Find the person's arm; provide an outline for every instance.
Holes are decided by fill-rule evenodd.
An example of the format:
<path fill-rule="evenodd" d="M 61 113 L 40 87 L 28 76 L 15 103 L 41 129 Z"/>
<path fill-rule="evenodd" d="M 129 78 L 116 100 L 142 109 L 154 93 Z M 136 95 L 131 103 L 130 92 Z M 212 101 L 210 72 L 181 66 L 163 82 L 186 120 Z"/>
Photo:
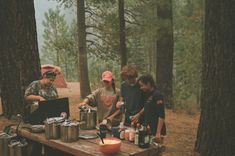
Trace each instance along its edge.
<path fill-rule="evenodd" d="M 114 117 L 118 115 L 120 113 L 120 109 L 117 110 L 112 114 L 107 117 L 108 120 L 112 121 Z"/>
<path fill-rule="evenodd" d="M 92 94 L 91 94 L 84 98 L 82 102 L 79 103 L 78 107 L 90 105 L 91 103 L 97 100 L 97 97 L 100 92 L 100 89 L 95 90 Z M 94 107 L 96 106 L 95 104 Z"/>
<path fill-rule="evenodd" d="M 25 100 L 28 101 L 42 101 L 46 100 L 42 97 L 38 95 L 27 95 L 29 96 L 25 96 Z"/>
<path fill-rule="evenodd" d="M 122 102 L 121 107 L 123 104 L 123 97 L 120 96 L 120 90 L 117 90 L 116 94 L 116 98 L 115 102 L 118 101 L 117 103 L 114 103 L 114 112 L 107 117 L 107 120 L 108 118 L 111 122 L 112 121 L 114 117 L 120 114 L 121 110 L 119 109 L 122 107 L 118 108 L 117 106 L 120 101 Z"/>
<path fill-rule="evenodd" d="M 120 97 L 119 98 L 118 102 L 116 104 L 116 108 L 119 109 L 124 105 L 124 98 L 125 86 L 125 82 L 122 82 L 120 90 L 120 92 L 118 93 Z"/>
<path fill-rule="evenodd" d="M 26 101 L 30 102 L 35 101 L 41 101 L 45 100 L 42 96 L 38 95 L 39 85 L 38 87 L 38 83 L 39 82 L 35 81 L 31 83 L 27 88 L 25 92 L 25 95 L 24 96 Z"/>
<path fill-rule="evenodd" d="M 82 99 L 84 100 L 78 104 L 78 107 L 89 105 L 89 99 L 88 98 L 84 98 L 86 99 Z"/>
<path fill-rule="evenodd" d="M 142 109 L 131 118 L 131 122 L 137 123 L 139 121 L 139 117 L 142 115 L 144 111 L 144 106 Z"/>
<path fill-rule="evenodd" d="M 157 124 L 157 131 L 155 137 L 160 140 L 161 139 L 161 130 L 163 126 L 163 123 L 164 123 L 164 118 L 162 118 L 160 117 L 158 118 L 158 122 L 156 123 Z M 158 124 L 157 123 L 158 123 Z"/>
<path fill-rule="evenodd" d="M 119 100 L 116 104 L 116 108 L 119 109 L 124 105 L 124 98 L 122 97 L 121 96 Z"/>
<path fill-rule="evenodd" d="M 163 95 L 159 93 L 158 93 L 156 97 L 157 100 L 156 101 L 157 109 L 158 117 L 156 125 L 157 123 L 157 130 L 155 136 L 156 140 L 158 140 L 161 144 L 162 139 L 161 138 L 161 131 L 164 123 L 165 117 L 165 111 L 164 104 Z"/>

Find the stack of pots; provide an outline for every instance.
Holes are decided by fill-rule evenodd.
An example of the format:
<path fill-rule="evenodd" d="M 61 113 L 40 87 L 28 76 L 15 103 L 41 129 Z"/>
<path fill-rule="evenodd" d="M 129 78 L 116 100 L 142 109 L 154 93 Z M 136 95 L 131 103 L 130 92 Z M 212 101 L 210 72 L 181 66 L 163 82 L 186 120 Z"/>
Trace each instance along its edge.
<path fill-rule="evenodd" d="M 75 121 L 66 120 L 63 124 L 62 122 L 60 129 L 61 127 L 60 131 L 61 129 L 61 141 L 66 142 L 73 142 L 78 140 L 79 134 L 79 123 Z"/>
<path fill-rule="evenodd" d="M 45 126 L 45 135 L 46 139 L 59 139 L 60 137 L 60 126 L 61 124 L 64 120 L 64 118 L 60 117 L 53 117 L 55 118 L 50 118 L 45 120 L 44 122 Z"/>
<path fill-rule="evenodd" d="M 16 134 L 12 134 L 2 133 L 0 135 L 0 156 L 8 156 L 9 154 L 8 145 L 12 139 L 16 137 Z"/>
<path fill-rule="evenodd" d="M 8 144 L 9 150 L 9 156 L 23 156 L 27 155 L 27 147 L 28 143 L 23 139 L 24 140 L 13 140 Z"/>
<path fill-rule="evenodd" d="M 80 118 L 79 120 L 84 123 L 80 125 L 80 128 L 84 130 L 86 130 L 95 129 L 96 127 L 96 112 L 95 110 L 91 110 L 91 109 L 84 106 L 81 106 L 80 109 Z"/>

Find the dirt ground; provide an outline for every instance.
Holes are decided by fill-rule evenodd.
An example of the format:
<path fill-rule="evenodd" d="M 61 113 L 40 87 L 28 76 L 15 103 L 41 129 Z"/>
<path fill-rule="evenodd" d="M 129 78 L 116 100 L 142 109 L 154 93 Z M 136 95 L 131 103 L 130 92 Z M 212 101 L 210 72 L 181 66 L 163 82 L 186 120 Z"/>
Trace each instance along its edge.
<path fill-rule="evenodd" d="M 198 122 L 199 122 L 199 112 L 195 115 L 188 115 L 187 113 L 183 112 L 174 112 L 171 110 L 166 110 L 166 118 L 167 132 L 167 136 L 164 141 L 165 147 L 166 145 L 166 150 L 164 151 L 163 156 L 194 156 L 196 155 L 193 151 L 194 146 L 196 137 Z M 70 105 L 70 113 L 72 118 L 77 119 L 78 119 L 78 110 L 77 105 L 80 101 L 79 96 L 79 83 L 68 83 L 68 88 L 59 88 L 58 91 L 60 96 L 63 97 L 69 97 Z M 0 119 L 0 131 L 2 130 L 4 126 L 9 124 L 9 120 L 1 116 Z M 0 107 L 0 115 L 1 113 L 1 105 Z"/>

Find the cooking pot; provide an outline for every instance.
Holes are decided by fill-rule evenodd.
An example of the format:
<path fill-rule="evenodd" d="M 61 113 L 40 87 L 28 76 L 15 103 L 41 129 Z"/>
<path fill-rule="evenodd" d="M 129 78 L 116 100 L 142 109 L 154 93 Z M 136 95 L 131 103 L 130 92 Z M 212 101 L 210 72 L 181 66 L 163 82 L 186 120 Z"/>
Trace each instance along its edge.
<path fill-rule="evenodd" d="M 53 117 L 55 118 L 50 118 L 45 120 L 44 122 L 45 126 L 45 133 L 46 139 L 59 139 L 60 137 L 60 126 L 61 124 L 64 120 L 64 118 L 60 117 Z"/>
<path fill-rule="evenodd" d="M 65 122 L 61 124 L 60 128 L 61 134 L 61 141 L 66 142 L 73 142 L 78 140 L 79 134 L 79 123 L 75 121 L 67 121 L 69 120 L 65 121 Z"/>
<path fill-rule="evenodd" d="M 6 133 L 1 133 L 0 136 L 0 156 L 8 156 L 9 152 L 8 149 L 8 145 L 12 139 L 16 137 L 16 134 L 10 134 L 10 135 Z"/>
<path fill-rule="evenodd" d="M 81 107 L 79 113 L 80 111 L 80 119 L 78 119 L 82 122 L 84 122 L 84 123 L 80 125 L 80 128 L 84 130 L 86 130 L 95 129 L 96 125 L 96 112 L 95 110 L 91 110 L 89 107 L 89 109 L 85 107 Z"/>
<path fill-rule="evenodd" d="M 16 140 L 12 140 L 8 145 L 9 151 L 9 156 L 23 156 L 27 155 L 27 147 L 28 143 L 24 140 L 19 140 L 21 141 Z"/>

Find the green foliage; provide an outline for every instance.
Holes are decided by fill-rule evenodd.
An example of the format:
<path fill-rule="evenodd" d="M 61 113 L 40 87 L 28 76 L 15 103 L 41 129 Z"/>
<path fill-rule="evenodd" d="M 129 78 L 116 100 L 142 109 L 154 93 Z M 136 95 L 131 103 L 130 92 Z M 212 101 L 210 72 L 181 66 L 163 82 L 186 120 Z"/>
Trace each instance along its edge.
<path fill-rule="evenodd" d="M 174 7 L 174 30 L 175 28 L 174 35 L 174 41 L 175 45 L 174 54 L 174 97 L 176 103 L 175 106 L 179 108 L 183 107 L 186 109 L 190 108 L 188 105 L 192 105 L 193 108 L 196 103 L 198 108 L 198 97 L 200 97 L 200 93 L 201 81 L 200 82 L 201 74 L 201 63 L 202 41 L 202 5 L 198 2 L 193 1 L 189 0 L 181 0 L 179 1 L 174 1 L 173 5 Z M 187 106 L 184 101 L 188 101 L 190 99 L 195 99 L 190 101 L 192 103 L 187 103 Z"/>
<path fill-rule="evenodd" d="M 52 64 L 60 66 L 65 75 L 67 80 L 73 80 L 77 77 L 76 66 L 77 59 L 76 54 L 77 47 L 76 36 L 74 36 L 75 32 L 74 27 L 69 27 L 66 22 L 63 14 L 62 16 L 58 7 L 55 10 L 51 9 L 47 10 L 49 11 L 45 13 L 45 20 L 43 20 L 43 24 L 45 28 L 44 30 L 44 34 L 43 35 L 44 41 L 42 49 L 42 55 L 40 56 L 42 64 Z"/>
<path fill-rule="evenodd" d="M 93 55 L 89 55 L 89 65 L 88 65 L 91 72 L 89 72 L 90 83 L 91 82 L 92 82 L 91 85 L 92 90 L 93 90 L 98 87 L 102 86 L 101 79 L 101 75 L 105 70 L 109 70 L 112 71 L 115 82 L 116 88 L 119 88 L 120 84 L 120 68 L 119 64 L 115 61 L 109 60 L 105 60 L 98 57 L 96 57 Z"/>

